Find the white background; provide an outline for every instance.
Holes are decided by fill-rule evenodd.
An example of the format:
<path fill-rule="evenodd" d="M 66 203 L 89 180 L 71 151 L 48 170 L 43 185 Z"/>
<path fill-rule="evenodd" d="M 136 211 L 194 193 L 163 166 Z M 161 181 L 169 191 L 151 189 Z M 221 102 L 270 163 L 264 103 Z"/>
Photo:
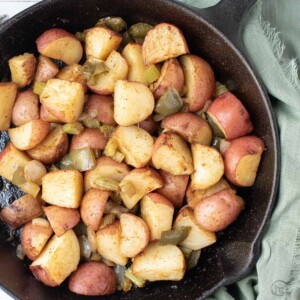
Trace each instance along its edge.
<path fill-rule="evenodd" d="M 39 1 L 41 0 L 29 0 L 25 1 L 15 0 L 8 1 L 0 0 L 0 15 L 6 14 L 7 15 L 10 17 L 25 9 Z M 13 299 L 6 294 L 0 289 L 0 299 L 3 300 L 11 300 Z"/>

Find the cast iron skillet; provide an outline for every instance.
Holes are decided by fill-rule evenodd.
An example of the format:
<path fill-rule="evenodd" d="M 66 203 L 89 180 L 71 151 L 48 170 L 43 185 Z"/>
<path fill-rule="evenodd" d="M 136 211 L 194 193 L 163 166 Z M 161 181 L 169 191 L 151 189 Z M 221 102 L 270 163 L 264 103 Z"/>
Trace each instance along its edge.
<path fill-rule="evenodd" d="M 258 257 L 260 239 L 264 225 L 268 219 L 277 190 L 279 157 L 279 147 L 276 127 L 269 100 L 245 59 L 227 38 L 211 24 L 217 27 L 234 42 L 239 50 L 243 50 L 240 35 L 240 22 L 245 11 L 249 9 L 256 0 L 224 0 L 218 5 L 210 9 L 198 10 L 196 13 L 173 2 L 165 0 L 116 0 L 112 1 L 104 0 L 45 0 L 8 21 L 0 29 L 0 77 L 8 77 L 7 60 L 11 57 L 22 53 L 35 51 L 35 40 L 43 31 L 52 27 L 61 27 L 73 32 L 91 27 L 100 17 L 113 15 L 122 17 L 131 24 L 142 21 L 154 24 L 164 21 L 176 24 L 183 32 L 192 53 L 200 55 L 211 64 L 219 80 L 223 82 L 242 100 L 252 117 L 256 134 L 264 140 L 267 150 L 264 155 L 256 182 L 253 188 L 242 191 L 242 195 L 246 200 L 246 208 L 237 221 L 223 232 L 219 234 L 218 241 L 214 246 L 204 250 L 198 267 L 188 273 L 182 282 L 163 282 L 148 284 L 145 288 L 134 290 L 130 293 L 114 295 L 105 299 L 190 299 L 205 298 L 217 288 L 234 282 L 246 275 L 252 268 Z M 34 279 L 27 267 L 15 255 L 15 249 L 5 241 L 8 235 L 6 226 L 1 223 L 0 234 L 0 280 L 2 287 L 13 297 L 23 299 L 85 299 L 69 292 L 64 284 L 56 289 L 45 286 Z M 4 180 L 0 185 L 1 208 L 20 195 L 18 191 Z M 1 135 L 1 150 L 6 142 L 6 134 Z M 198 15 L 204 16 L 208 22 Z"/>

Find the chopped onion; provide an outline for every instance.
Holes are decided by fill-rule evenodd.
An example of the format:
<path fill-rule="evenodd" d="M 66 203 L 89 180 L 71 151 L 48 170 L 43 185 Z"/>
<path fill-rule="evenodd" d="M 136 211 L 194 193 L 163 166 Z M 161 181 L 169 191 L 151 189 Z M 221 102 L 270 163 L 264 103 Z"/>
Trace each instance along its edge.
<path fill-rule="evenodd" d="M 17 248 L 16 249 L 16 255 L 20 260 L 24 260 L 25 256 L 25 253 L 21 245 L 22 244 L 18 244 Z"/>
<path fill-rule="evenodd" d="M 24 170 L 25 180 L 27 181 L 31 181 L 39 185 L 41 185 L 42 181 L 42 177 L 47 173 L 47 171 L 44 165 L 40 162 L 36 160 L 32 160 L 25 165 Z"/>

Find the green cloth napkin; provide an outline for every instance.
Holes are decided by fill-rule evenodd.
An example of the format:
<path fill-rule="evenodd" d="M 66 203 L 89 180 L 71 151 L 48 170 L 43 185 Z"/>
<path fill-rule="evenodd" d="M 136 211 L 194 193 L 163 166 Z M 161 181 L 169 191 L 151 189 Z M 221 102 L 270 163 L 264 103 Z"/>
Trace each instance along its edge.
<path fill-rule="evenodd" d="M 279 127 L 282 153 L 280 185 L 278 198 L 272 215 L 266 226 L 266 230 L 262 240 L 261 253 L 253 273 L 237 283 L 226 288 L 221 288 L 207 299 L 212 300 L 216 299 L 227 300 L 237 299 L 242 300 L 258 299 L 265 300 L 287 299 L 300 300 L 300 150 L 300 84 L 298 68 L 300 53 L 300 0 L 258 0 L 245 18 L 243 33 L 243 37 L 249 59 L 256 72 L 261 78 L 268 92 L 275 98 L 272 103 Z M 219 1 L 189 0 L 180 0 L 183 2 L 201 8 L 212 5 Z"/>

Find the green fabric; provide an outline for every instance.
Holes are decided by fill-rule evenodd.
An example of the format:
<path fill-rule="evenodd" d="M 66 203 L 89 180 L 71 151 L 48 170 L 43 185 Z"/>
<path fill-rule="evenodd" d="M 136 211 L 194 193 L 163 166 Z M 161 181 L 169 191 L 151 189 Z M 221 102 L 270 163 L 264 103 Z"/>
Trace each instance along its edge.
<path fill-rule="evenodd" d="M 300 55 L 300 0 L 259 0 L 245 18 L 243 37 L 249 59 L 257 73 L 261 78 L 268 92 L 275 98 L 272 103 L 279 127 L 282 153 L 280 187 L 277 202 L 272 215 L 266 226 L 266 230 L 262 240 L 260 257 L 252 274 L 237 283 L 226 288 L 221 288 L 207 299 L 233 300 L 231 299 L 248 300 L 256 299 L 263 300 L 283 299 L 300 300 L 300 294 L 300 170 L 300 153 L 299 149 L 300 139 L 300 87 L 298 67 Z M 202 8 L 205 1 L 180 1 Z"/>

